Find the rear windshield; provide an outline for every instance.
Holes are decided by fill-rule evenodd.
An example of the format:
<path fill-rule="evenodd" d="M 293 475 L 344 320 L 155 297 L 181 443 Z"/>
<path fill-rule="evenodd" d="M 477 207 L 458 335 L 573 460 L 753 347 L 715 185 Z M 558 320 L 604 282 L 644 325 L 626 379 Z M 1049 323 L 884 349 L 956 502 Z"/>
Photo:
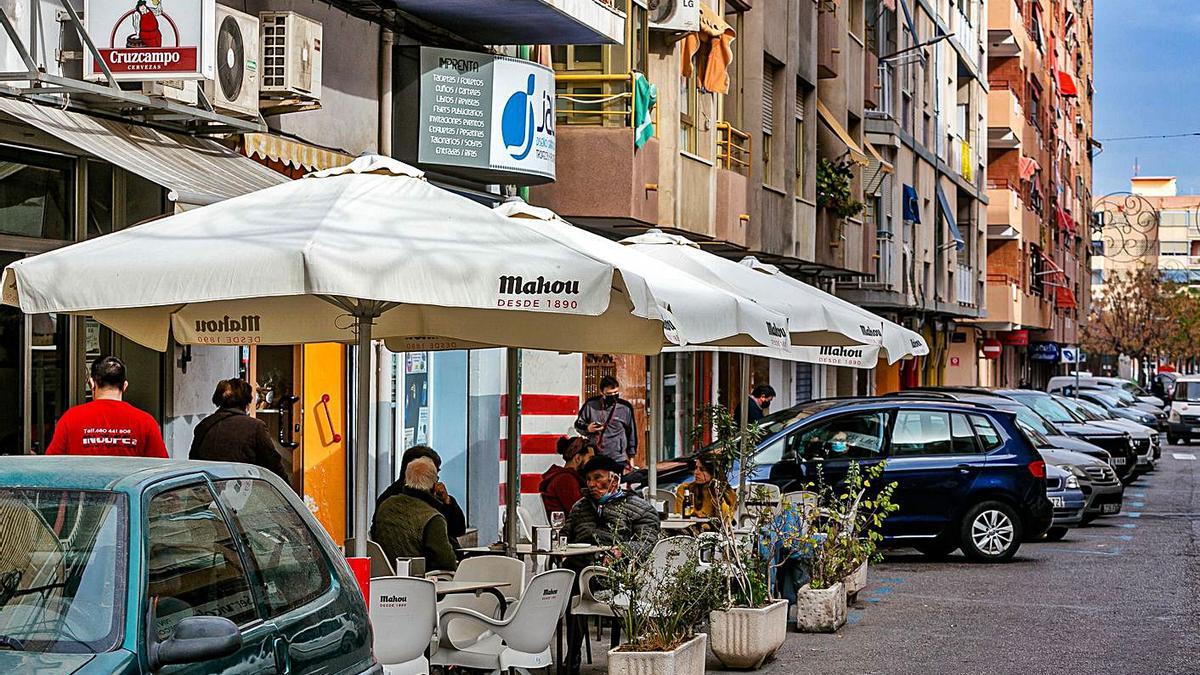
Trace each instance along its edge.
<path fill-rule="evenodd" d="M 4 527 L 0 542 L 0 649 L 48 653 L 95 653 L 112 650 L 120 640 L 125 606 L 126 510 L 124 497 L 115 493 L 64 490 L 0 488 L 0 522 Z"/>
<path fill-rule="evenodd" d="M 1091 403 L 1081 400 L 1077 400 L 1065 396 L 1054 398 L 1073 412 L 1087 421 L 1103 421 L 1111 419 L 1110 415 L 1107 412 Z"/>
<path fill-rule="evenodd" d="M 1174 400 L 1186 402 L 1200 402 L 1200 381 L 1191 381 L 1185 382 L 1181 381 L 1176 383 L 1173 396 Z"/>
<path fill-rule="evenodd" d="M 1031 408 L 1051 422 L 1056 424 L 1061 423 L 1074 423 L 1081 421 L 1060 404 L 1047 395 L 1014 393 L 1012 397 Z"/>

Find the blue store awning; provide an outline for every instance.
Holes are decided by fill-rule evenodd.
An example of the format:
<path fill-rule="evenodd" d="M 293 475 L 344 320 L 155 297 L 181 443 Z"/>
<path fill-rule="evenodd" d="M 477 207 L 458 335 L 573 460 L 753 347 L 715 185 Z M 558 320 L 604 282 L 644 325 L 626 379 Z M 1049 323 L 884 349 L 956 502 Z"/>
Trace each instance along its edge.
<path fill-rule="evenodd" d="M 956 250 L 962 250 L 965 246 L 964 240 L 958 227 L 951 208 L 943 190 L 939 183 L 936 187 L 936 193 L 942 214 L 950 231 L 952 237 L 956 243 Z"/>

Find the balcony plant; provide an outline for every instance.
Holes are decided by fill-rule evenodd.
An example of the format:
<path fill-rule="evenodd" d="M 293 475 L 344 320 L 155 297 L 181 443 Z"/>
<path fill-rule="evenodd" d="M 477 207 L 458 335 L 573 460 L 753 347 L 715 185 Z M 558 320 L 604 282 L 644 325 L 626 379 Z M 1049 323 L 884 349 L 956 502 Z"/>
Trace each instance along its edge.
<path fill-rule="evenodd" d="M 865 204 L 855 199 L 852 192 L 853 166 L 850 160 L 844 158 L 838 159 L 823 158 L 818 161 L 816 176 L 817 202 L 819 207 L 826 209 L 840 221 L 857 216 L 865 210 Z"/>

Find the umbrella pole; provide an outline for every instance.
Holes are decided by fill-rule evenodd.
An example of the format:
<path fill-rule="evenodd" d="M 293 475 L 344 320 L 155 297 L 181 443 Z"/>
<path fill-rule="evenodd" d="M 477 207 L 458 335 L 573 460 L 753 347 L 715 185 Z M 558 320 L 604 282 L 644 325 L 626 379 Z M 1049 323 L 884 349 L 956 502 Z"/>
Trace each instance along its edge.
<path fill-rule="evenodd" d="M 521 396 L 520 349 L 508 348 L 506 352 L 506 367 L 505 371 L 506 387 L 506 468 L 504 537 L 507 553 L 515 558 L 518 539 L 518 510 L 520 491 L 520 423 L 521 411 L 520 400 Z"/>
<path fill-rule="evenodd" d="M 653 499 L 658 487 L 658 480 L 657 463 L 661 455 L 663 411 L 662 406 L 663 399 L 662 388 L 662 355 L 654 355 L 649 357 L 651 374 L 650 435 L 647 460 L 647 471 L 648 499 Z"/>
<path fill-rule="evenodd" d="M 355 360 L 357 372 L 357 387 L 354 441 L 352 445 L 354 456 L 354 509 L 353 536 L 355 542 L 353 556 L 358 557 L 367 557 L 368 515 L 370 504 L 369 483 L 369 451 L 371 391 L 372 372 L 370 366 L 373 322 L 376 315 L 365 313 L 355 313 L 355 328 L 357 336 L 357 356 Z"/>
<path fill-rule="evenodd" d="M 750 380 L 749 372 L 750 357 L 742 352 L 739 356 L 740 395 L 743 403 L 737 407 L 740 411 L 739 430 L 739 462 L 738 495 L 745 499 L 746 470 L 744 466 L 747 455 L 747 440 L 746 433 L 748 426 L 748 409 L 750 398 L 748 389 Z"/>

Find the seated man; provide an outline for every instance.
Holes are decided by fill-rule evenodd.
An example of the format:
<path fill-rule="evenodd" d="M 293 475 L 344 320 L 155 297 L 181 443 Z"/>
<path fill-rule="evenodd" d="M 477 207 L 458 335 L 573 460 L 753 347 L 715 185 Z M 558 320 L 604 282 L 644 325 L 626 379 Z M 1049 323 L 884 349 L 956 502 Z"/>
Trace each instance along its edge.
<path fill-rule="evenodd" d="M 570 510 L 563 531 L 569 543 L 583 543 L 608 547 L 621 545 L 627 554 L 644 557 L 650 554 L 661 533 L 658 513 L 650 503 L 638 495 L 624 491 L 621 487 L 620 475 L 622 466 L 609 457 L 597 454 L 584 465 L 582 472 L 588 486 L 582 497 Z M 594 561 L 579 561 L 575 564 L 589 564 Z"/>
<path fill-rule="evenodd" d="M 439 511 L 434 489 L 438 482 L 438 470 L 433 460 L 423 456 L 410 462 L 405 471 L 405 485 L 401 492 L 384 500 L 376 511 L 371 530 L 373 538 L 392 562 L 397 558 L 424 557 L 427 570 L 455 570 L 458 562 L 454 552 L 454 546 L 448 533 L 446 519 Z"/>

